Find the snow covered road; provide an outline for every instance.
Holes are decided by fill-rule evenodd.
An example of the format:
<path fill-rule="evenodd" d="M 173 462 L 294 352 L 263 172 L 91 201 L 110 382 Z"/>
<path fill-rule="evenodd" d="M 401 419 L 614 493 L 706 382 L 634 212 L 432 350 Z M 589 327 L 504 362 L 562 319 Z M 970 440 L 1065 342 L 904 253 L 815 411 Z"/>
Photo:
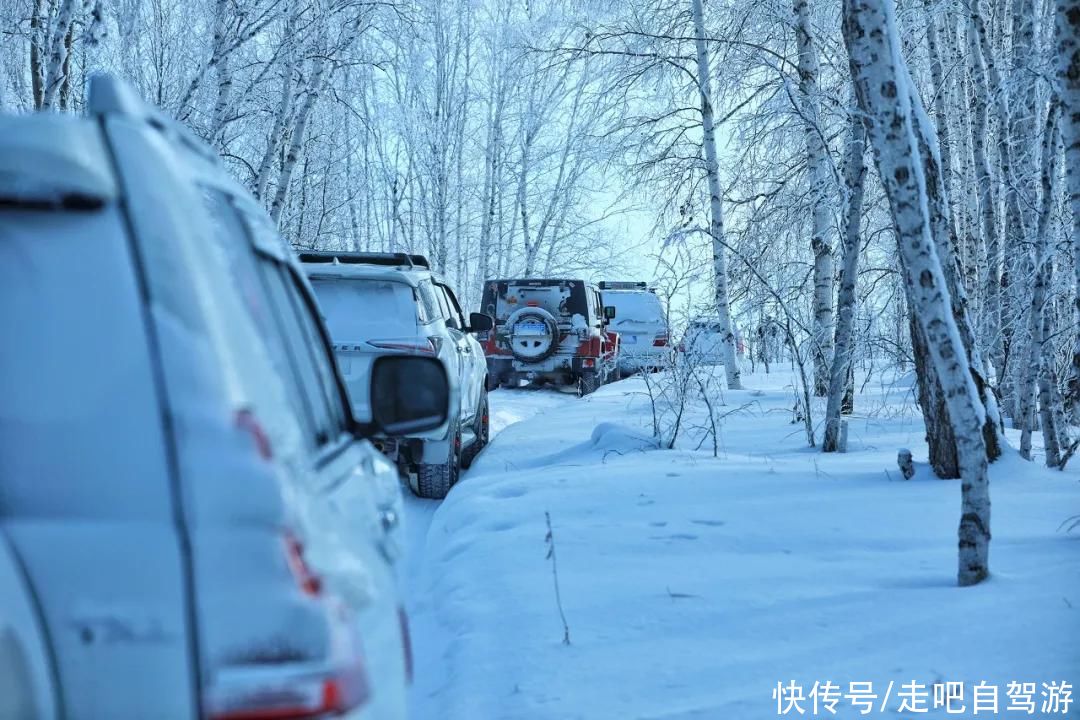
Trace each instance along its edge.
<path fill-rule="evenodd" d="M 778 682 L 796 681 L 808 691 L 814 682 L 872 682 L 894 717 L 901 683 L 987 682 L 1005 687 L 1008 682 L 1080 681 L 1080 576 L 1076 538 L 1057 530 L 1065 517 L 1080 511 L 1078 474 L 1046 472 L 1011 455 L 994 465 L 993 577 L 985 585 L 962 590 L 955 587 L 959 486 L 930 477 L 918 414 L 903 406 L 904 385 L 870 386 L 856 403 L 865 415 L 851 422 L 851 453 L 827 456 L 807 448 L 799 425 L 791 425 L 791 391 L 782 376 L 747 378 L 750 391 L 724 392 L 724 418 L 715 459 L 698 408 L 687 410 L 684 436 L 675 450 L 655 450 L 646 386 L 639 377 L 608 386 L 584 400 L 553 393 L 502 391 L 491 396 L 497 438 L 442 504 L 409 498 L 410 584 L 417 662 L 412 715 L 419 720 L 751 719 L 778 716 L 771 692 Z M 545 511 L 551 515 L 557 552 L 560 592 L 573 643 L 566 647 L 545 542 Z M 914 481 L 901 482 L 895 468 L 896 448 L 909 446 L 922 464 Z M 923 717 L 956 717 L 931 708 Z M 842 703 L 839 718 L 859 714 Z"/>

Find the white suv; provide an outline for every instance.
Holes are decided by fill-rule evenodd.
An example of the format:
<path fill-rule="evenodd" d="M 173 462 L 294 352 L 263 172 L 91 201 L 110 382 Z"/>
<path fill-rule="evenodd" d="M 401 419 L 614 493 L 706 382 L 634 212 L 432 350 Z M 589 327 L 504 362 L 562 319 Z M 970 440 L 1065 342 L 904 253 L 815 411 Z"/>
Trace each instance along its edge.
<path fill-rule="evenodd" d="M 317 296 L 332 339 L 339 366 L 350 390 L 355 415 L 365 420 L 371 411 L 366 399 L 368 370 L 375 357 L 404 354 L 438 357 L 457 387 L 451 398 L 451 424 L 437 432 L 414 432 L 379 436 L 375 444 L 408 475 L 413 492 L 424 498 L 444 498 L 458 478 L 461 466 L 467 468 L 489 440 L 489 411 L 484 351 L 474 334 L 491 330 L 493 319 L 481 313 L 471 313 L 467 320 L 452 289 L 432 270 L 424 256 L 401 253 L 325 252 L 303 252 L 300 256 Z"/>
<path fill-rule="evenodd" d="M 0 701 L 19 718 L 303 718 L 352 712 L 362 717 L 404 719 L 408 653 L 395 575 L 401 501 L 396 472 L 362 436 L 375 430 L 446 425 L 448 381 L 439 363 L 418 358 L 386 358 L 370 375 L 373 413 L 366 427 L 353 418 L 305 277 L 257 202 L 226 174 L 207 147 L 109 77 L 91 79 L 88 117 L 41 115 L 0 119 L 0 398 L 0 664 L 0 673 L 27 691 Z M 3 623 L 18 622 L 22 633 L 10 636 Z"/>
<path fill-rule="evenodd" d="M 601 281 L 599 285 L 604 305 L 616 307 L 615 316 L 610 327 L 620 335 L 619 373 L 624 375 L 643 370 L 647 371 L 666 367 L 669 363 L 671 349 L 669 345 L 670 331 L 666 313 L 659 298 L 646 282 Z"/>

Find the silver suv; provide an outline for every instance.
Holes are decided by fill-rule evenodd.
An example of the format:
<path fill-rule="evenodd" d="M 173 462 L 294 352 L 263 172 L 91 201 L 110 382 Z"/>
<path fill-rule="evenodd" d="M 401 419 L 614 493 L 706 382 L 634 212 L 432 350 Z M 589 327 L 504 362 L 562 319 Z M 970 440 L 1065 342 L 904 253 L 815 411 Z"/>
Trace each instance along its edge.
<path fill-rule="evenodd" d="M 425 498 L 443 498 L 457 481 L 461 467 L 467 468 L 490 439 L 485 354 L 474 333 L 491 331 L 493 319 L 481 313 L 471 313 L 467 320 L 452 289 L 432 269 L 424 256 L 401 253 L 375 253 L 324 251 L 301 253 L 300 258 L 311 281 L 329 329 L 338 363 L 350 390 L 354 414 L 363 421 L 372 414 L 366 399 L 370 367 L 375 358 L 387 355 L 423 355 L 440 358 L 457 389 L 451 393 L 451 424 L 437 432 L 411 432 L 376 438 L 376 445 L 406 473 L 413 493 Z"/>
<path fill-rule="evenodd" d="M 307 280 L 260 205 L 224 171 L 211 149 L 114 80 L 99 75 L 91 80 L 87 116 L 0 116 L 0 521 L 0 617 L 21 623 L 13 647 L 0 626 L 0 679 L 0 717 L 45 717 L 53 707 L 64 718 L 305 718 L 350 712 L 379 720 L 404 718 L 410 658 L 397 580 L 401 503 L 397 474 L 364 437 L 380 428 L 445 426 L 449 383 L 439 362 L 420 358 L 382 358 L 368 380 L 374 411 L 363 426 L 355 421 Z"/>

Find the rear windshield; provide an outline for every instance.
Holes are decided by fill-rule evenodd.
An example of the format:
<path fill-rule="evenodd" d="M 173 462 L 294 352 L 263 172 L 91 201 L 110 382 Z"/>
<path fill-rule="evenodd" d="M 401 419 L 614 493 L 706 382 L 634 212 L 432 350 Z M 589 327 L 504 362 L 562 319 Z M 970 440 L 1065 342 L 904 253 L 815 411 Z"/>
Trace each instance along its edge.
<path fill-rule="evenodd" d="M 509 315 L 521 307 L 528 306 L 542 307 L 550 312 L 558 319 L 569 322 L 574 315 L 579 315 L 586 319 L 589 317 L 587 297 L 584 281 L 576 280 L 493 280 L 485 283 L 481 311 L 494 317 L 497 323 L 505 322 Z"/>
<path fill-rule="evenodd" d="M 0 208 L 0 515 L 52 515 L 169 518 L 169 507 L 159 409 L 140 296 L 121 216 L 114 203 L 90 212 L 40 211 Z"/>
<path fill-rule="evenodd" d="M 654 293 L 646 292 L 606 292 L 602 294 L 604 305 L 614 306 L 616 310 L 614 324 L 636 323 L 661 324 L 665 323 L 663 308 L 658 297 Z"/>
<path fill-rule="evenodd" d="M 417 304 L 413 290 L 408 284 L 393 281 L 369 279 L 352 279 L 311 277 L 311 282 L 326 320 L 328 330 L 334 343 L 351 342 L 361 342 L 372 339 L 415 335 L 417 326 Z"/>

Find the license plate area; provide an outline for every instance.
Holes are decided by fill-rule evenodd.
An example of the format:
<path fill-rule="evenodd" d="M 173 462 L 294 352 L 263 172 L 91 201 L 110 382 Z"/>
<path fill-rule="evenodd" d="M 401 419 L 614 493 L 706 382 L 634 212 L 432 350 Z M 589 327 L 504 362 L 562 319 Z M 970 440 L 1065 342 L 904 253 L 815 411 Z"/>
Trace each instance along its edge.
<path fill-rule="evenodd" d="M 515 325 L 514 334 L 521 336 L 542 336 L 548 334 L 547 328 L 543 323 L 531 322 L 520 322 Z"/>

